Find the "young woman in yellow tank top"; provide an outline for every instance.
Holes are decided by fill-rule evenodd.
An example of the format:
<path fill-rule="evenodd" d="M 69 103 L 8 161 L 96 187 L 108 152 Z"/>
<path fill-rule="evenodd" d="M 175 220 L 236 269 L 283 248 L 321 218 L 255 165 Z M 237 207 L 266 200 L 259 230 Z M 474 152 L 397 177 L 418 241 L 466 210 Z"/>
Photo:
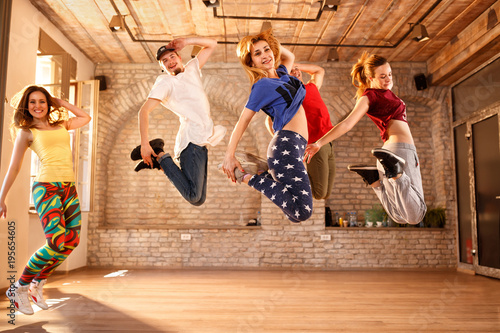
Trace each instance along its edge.
<path fill-rule="evenodd" d="M 43 297 L 43 287 L 48 277 L 67 257 L 79 243 L 81 220 L 80 206 L 76 191 L 69 134 L 68 130 L 80 128 L 90 122 L 91 117 L 82 110 L 66 101 L 53 97 L 42 87 L 31 85 L 19 92 L 13 100 L 14 113 L 12 124 L 13 135 L 17 132 L 10 164 L 0 192 L 0 218 L 7 216 L 6 197 L 21 168 L 24 155 L 29 146 L 40 158 L 42 167 L 33 184 L 33 198 L 46 238 L 46 244 L 36 251 L 29 260 L 19 280 L 7 290 L 7 296 L 19 311 L 25 314 L 34 314 L 30 300 L 43 309 L 49 308 Z M 64 113 L 62 108 L 69 110 L 76 116 L 65 121 L 62 117 Z"/>

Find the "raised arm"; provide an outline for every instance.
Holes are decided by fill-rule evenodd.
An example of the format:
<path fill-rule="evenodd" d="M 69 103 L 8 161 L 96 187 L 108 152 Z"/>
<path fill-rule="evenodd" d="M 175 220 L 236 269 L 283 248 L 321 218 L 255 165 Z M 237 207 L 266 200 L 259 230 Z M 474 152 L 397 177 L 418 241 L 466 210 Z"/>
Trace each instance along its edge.
<path fill-rule="evenodd" d="M 321 138 L 314 143 L 307 146 L 304 157 L 305 161 L 309 164 L 310 159 L 317 153 L 322 146 L 338 138 L 346 133 L 352 129 L 368 110 L 369 106 L 368 97 L 364 96 L 357 100 L 357 102 L 355 106 L 347 118 L 346 118 L 335 126 Z"/>
<path fill-rule="evenodd" d="M 6 217 L 7 212 L 7 208 L 5 203 L 6 197 L 16 178 L 20 170 L 23 161 L 24 155 L 29 145 L 30 140 L 31 136 L 31 131 L 22 129 L 24 130 L 20 130 L 16 138 L 10 164 L 0 191 L 0 218 Z"/>
<path fill-rule="evenodd" d="M 149 121 L 148 117 L 150 112 L 159 105 L 161 101 L 157 99 L 148 98 L 141 108 L 138 114 L 139 126 L 140 135 L 141 139 L 141 155 L 145 163 L 152 167 L 152 162 L 151 155 L 156 156 L 156 155 L 149 143 L 148 134 Z"/>
<path fill-rule="evenodd" d="M 295 56 L 291 51 L 285 48 L 281 45 L 280 44 L 281 58 L 281 64 L 284 65 L 287 69 L 288 73 L 290 73 L 293 67 Z"/>
<path fill-rule="evenodd" d="M 57 98 L 53 98 L 58 105 L 63 107 L 72 113 L 75 117 L 70 118 L 66 123 L 67 130 L 76 129 L 84 126 L 91 121 L 91 117 L 85 112 L 81 109 L 72 104 L 67 101 Z"/>
<path fill-rule="evenodd" d="M 205 64 L 212 53 L 215 49 L 217 42 L 214 38 L 198 37 L 193 37 L 191 38 L 180 38 L 172 40 L 166 47 L 173 47 L 177 52 L 181 50 L 186 46 L 191 45 L 195 45 L 203 47 L 199 53 L 198 52 L 197 58 L 199 63 L 199 67 L 202 68 Z"/>
<path fill-rule="evenodd" d="M 241 114 L 239 119 L 231 135 L 227 150 L 226 151 L 225 157 L 222 165 L 222 169 L 233 182 L 237 181 L 233 170 L 237 167 L 242 171 L 244 171 L 241 166 L 241 165 L 235 157 L 235 153 L 237 146 L 255 113 L 255 112 L 247 108 L 245 108 Z"/>
<path fill-rule="evenodd" d="M 318 90 L 321 88 L 323 81 L 325 73 L 325 71 L 322 67 L 312 64 L 301 64 L 295 63 L 294 66 L 296 67 L 301 71 L 308 73 L 311 77 L 309 81 L 315 84 Z"/>

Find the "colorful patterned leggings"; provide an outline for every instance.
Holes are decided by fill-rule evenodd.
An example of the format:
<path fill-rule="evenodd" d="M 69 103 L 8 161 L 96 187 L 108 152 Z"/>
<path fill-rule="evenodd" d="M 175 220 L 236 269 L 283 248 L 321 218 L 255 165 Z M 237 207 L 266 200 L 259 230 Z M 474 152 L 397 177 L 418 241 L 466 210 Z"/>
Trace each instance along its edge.
<path fill-rule="evenodd" d="M 28 262 L 19 280 L 20 285 L 28 285 L 33 279 L 40 280 L 45 279 L 52 274 L 55 269 L 60 265 L 77 246 L 80 240 L 81 218 L 80 206 L 74 182 L 34 182 L 32 190 L 36 209 L 40 218 L 46 239 L 46 244 L 34 253 Z"/>

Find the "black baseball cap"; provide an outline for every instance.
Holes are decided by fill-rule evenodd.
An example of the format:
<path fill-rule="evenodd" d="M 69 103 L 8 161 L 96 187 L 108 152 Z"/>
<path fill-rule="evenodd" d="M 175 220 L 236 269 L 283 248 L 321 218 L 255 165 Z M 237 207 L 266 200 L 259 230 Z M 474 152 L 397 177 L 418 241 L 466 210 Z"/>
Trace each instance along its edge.
<path fill-rule="evenodd" d="M 157 52 L 156 59 L 159 60 L 160 58 L 165 52 L 170 51 L 175 51 L 175 48 L 169 47 L 167 49 L 167 45 L 164 45 L 160 47 Z"/>

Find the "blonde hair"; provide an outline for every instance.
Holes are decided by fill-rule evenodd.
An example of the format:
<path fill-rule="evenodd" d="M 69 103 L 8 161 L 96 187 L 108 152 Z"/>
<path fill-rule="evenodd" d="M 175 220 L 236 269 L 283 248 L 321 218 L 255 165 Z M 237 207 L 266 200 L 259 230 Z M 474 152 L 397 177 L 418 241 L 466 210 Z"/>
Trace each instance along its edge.
<path fill-rule="evenodd" d="M 48 113 L 47 115 L 48 121 L 51 126 L 62 124 L 67 117 L 67 113 L 50 94 L 45 88 L 35 85 L 29 85 L 15 95 L 11 101 L 11 105 L 14 109 L 11 125 L 11 135 L 14 140 L 18 129 L 28 129 L 34 127 L 33 122 L 33 117 L 29 112 L 29 96 L 34 92 L 38 91 L 44 94 L 47 101 Z"/>
<path fill-rule="evenodd" d="M 256 35 L 247 36 L 240 40 L 237 46 L 237 55 L 246 73 L 249 78 L 252 85 L 259 80 L 267 76 L 267 72 L 263 70 L 252 67 L 251 51 L 251 47 L 258 41 L 263 40 L 267 42 L 274 55 L 274 67 L 277 68 L 280 64 L 281 54 L 281 50 L 279 41 L 272 35 L 272 28 Z"/>
<path fill-rule="evenodd" d="M 361 57 L 358 61 L 353 67 L 351 72 L 352 82 L 353 85 L 358 88 L 356 94 L 356 98 L 360 98 L 366 89 L 370 87 L 369 77 L 375 77 L 374 72 L 376 68 L 385 64 L 388 63 L 387 59 L 377 55 L 369 55 L 365 50 Z"/>

